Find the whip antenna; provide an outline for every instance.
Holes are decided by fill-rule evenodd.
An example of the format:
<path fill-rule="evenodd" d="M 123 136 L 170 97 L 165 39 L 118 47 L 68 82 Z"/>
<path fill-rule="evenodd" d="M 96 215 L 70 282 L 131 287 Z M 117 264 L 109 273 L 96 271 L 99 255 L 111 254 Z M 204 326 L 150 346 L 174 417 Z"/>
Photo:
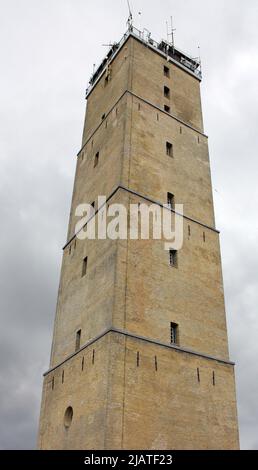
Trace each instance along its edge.
<path fill-rule="evenodd" d="M 129 30 L 132 30 L 133 26 L 133 17 L 130 4 L 129 0 L 127 0 L 128 9 L 129 11 L 129 15 L 127 21 L 127 25 Z"/>

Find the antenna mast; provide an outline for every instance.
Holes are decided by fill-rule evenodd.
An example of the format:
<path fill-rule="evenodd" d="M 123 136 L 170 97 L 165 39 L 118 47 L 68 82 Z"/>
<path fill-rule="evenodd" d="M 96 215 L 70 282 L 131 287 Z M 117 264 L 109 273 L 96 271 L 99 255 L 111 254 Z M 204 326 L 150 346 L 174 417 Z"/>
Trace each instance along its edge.
<path fill-rule="evenodd" d="M 127 21 L 127 25 L 129 30 L 132 30 L 133 26 L 133 17 L 131 9 L 129 0 L 127 0 L 127 3 L 129 12 L 129 16 Z"/>
<path fill-rule="evenodd" d="M 167 28 L 167 40 L 170 45 L 172 45 L 173 53 L 174 53 L 175 44 L 174 39 L 174 33 L 176 30 L 177 29 L 173 28 L 173 18 L 172 15 L 170 19 L 171 21 L 170 33 L 169 31 L 168 22 L 166 22 Z M 170 35 L 171 37 L 171 42 L 169 39 Z"/>

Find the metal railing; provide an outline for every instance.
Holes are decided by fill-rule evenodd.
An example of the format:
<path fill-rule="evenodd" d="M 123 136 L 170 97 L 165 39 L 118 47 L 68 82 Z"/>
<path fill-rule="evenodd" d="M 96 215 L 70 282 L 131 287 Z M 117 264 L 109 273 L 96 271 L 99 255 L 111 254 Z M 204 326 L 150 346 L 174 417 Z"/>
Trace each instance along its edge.
<path fill-rule="evenodd" d="M 180 65 L 189 70 L 200 79 L 202 78 L 201 66 L 201 62 L 199 58 L 193 58 L 189 55 L 185 53 L 178 48 L 164 40 L 158 42 L 153 39 L 150 32 L 145 28 L 142 32 L 136 28 L 131 26 L 126 32 L 118 43 L 114 43 L 111 47 L 106 57 L 100 64 L 92 75 L 89 81 L 89 85 L 86 90 L 86 98 L 89 93 L 93 87 L 96 82 L 103 73 L 107 66 L 111 61 L 115 55 L 125 42 L 130 35 L 132 35 L 139 39 L 148 46 L 149 46 L 155 49 L 160 53 L 164 54 L 168 59 L 170 58 L 174 61 L 178 62 Z"/>

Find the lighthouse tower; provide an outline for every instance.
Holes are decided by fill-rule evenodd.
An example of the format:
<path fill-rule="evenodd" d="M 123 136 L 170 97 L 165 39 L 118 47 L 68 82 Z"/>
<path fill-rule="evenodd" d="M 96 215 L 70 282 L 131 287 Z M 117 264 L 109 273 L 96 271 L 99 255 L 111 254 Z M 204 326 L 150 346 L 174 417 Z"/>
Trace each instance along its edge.
<path fill-rule="evenodd" d="M 50 365 L 44 377 L 38 446 L 42 449 L 237 449 L 239 445 L 234 374 L 234 364 L 229 360 L 219 240 L 219 234 L 215 226 L 207 137 L 204 132 L 200 93 L 201 74 L 199 61 L 190 57 L 165 40 L 158 42 L 129 25 L 129 29 L 119 43 L 113 44 L 107 55 L 92 76 L 87 93 L 87 105 L 81 149 L 78 154 L 67 241 L 64 248 Z M 164 250 L 164 240 L 109 239 L 80 239 L 74 234 L 77 222 L 76 209 L 82 203 L 92 203 L 93 219 L 99 217 L 98 195 L 106 196 L 108 206 L 118 203 L 128 208 L 130 204 L 169 205 L 168 210 L 174 211 L 174 204 L 181 203 L 184 208 L 183 222 L 184 240 L 181 250 Z"/>

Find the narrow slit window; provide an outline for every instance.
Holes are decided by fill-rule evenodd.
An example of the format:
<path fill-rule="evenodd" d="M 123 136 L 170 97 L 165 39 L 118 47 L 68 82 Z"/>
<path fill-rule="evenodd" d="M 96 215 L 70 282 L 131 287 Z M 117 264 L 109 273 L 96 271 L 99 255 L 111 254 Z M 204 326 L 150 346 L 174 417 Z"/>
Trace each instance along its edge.
<path fill-rule="evenodd" d="M 157 121 L 159 121 L 159 114 L 157 112 Z"/>
<path fill-rule="evenodd" d="M 215 377 L 215 373 L 213 370 L 213 377 L 212 378 L 213 382 L 213 386 L 217 385 L 216 384 Z"/>
<path fill-rule="evenodd" d="M 168 205 L 170 209 L 174 209 L 175 207 L 175 198 L 173 194 L 169 192 L 167 194 L 167 205 Z"/>
<path fill-rule="evenodd" d="M 99 152 L 97 152 L 95 156 L 94 163 L 94 168 L 98 165 L 99 161 Z"/>
<path fill-rule="evenodd" d="M 84 356 L 82 359 L 81 365 L 81 369 L 83 372 L 84 368 Z"/>
<path fill-rule="evenodd" d="M 137 367 L 139 367 L 140 361 L 140 355 L 138 351 L 137 353 Z"/>
<path fill-rule="evenodd" d="M 155 356 L 155 371 L 159 370 L 158 369 L 158 365 L 157 356 Z"/>
<path fill-rule="evenodd" d="M 54 377 L 52 377 L 52 390 L 54 390 L 54 385 L 55 385 L 54 381 Z"/>
<path fill-rule="evenodd" d="M 170 107 L 168 105 L 164 105 L 164 110 L 168 113 L 170 113 Z"/>
<path fill-rule="evenodd" d="M 75 351 L 78 351 L 80 349 L 81 341 L 81 329 L 77 331 L 76 334 L 76 340 L 75 347 Z"/>
<path fill-rule="evenodd" d="M 82 270 L 82 277 L 84 277 L 86 275 L 87 271 L 88 257 L 86 257 L 83 259 Z"/>
<path fill-rule="evenodd" d="M 173 157 L 173 144 L 169 142 L 166 142 L 166 152 L 167 156 Z"/>
<path fill-rule="evenodd" d="M 191 235 L 191 228 L 189 224 L 188 226 L 188 237 L 192 236 Z"/>
<path fill-rule="evenodd" d="M 171 344 L 178 344 L 178 325 L 175 323 L 171 322 L 170 325 L 170 340 Z"/>
<path fill-rule="evenodd" d="M 177 268 L 178 266 L 178 255 L 176 250 L 169 250 L 169 258 L 170 266 L 173 267 Z"/>
<path fill-rule="evenodd" d="M 62 371 L 62 385 L 64 382 L 64 371 Z"/>
<path fill-rule="evenodd" d="M 170 89 L 166 86 L 164 86 L 164 97 L 168 99 L 170 98 Z"/>
<path fill-rule="evenodd" d="M 170 71 L 169 67 L 165 66 L 164 67 L 164 76 L 168 77 L 169 79 L 170 75 Z"/>
<path fill-rule="evenodd" d="M 95 360 L 95 349 L 93 349 L 92 354 L 92 364 L 94 364 Z"/>
<path fill-rule="evenodd" d="M 206 235 L 204 231 L 203 234 L 203 242 L 206 242 Z"/>
<path fill-rule="evenodd" d="M 198 367 L 197 369 L 197 379 L 200 384 L 200 371 Z"/>

